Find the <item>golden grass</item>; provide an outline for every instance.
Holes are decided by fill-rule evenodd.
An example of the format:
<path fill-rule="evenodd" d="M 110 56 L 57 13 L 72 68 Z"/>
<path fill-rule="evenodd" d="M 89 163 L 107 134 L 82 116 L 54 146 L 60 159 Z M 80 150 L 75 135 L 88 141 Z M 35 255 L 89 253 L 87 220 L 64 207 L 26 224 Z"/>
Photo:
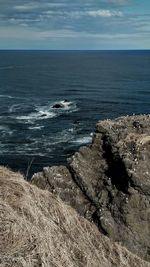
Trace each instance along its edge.
<path fill-rule="evenodd" d="M 106 237 L 100 234 L 95 225 L 92 224 L 81 217 L 70 207 L 64 204 L 59 198 L 47 191 L 41 190 L 25 181 L 21 174 L 13 172 L 3 167 L 0 167 L 0 267 L 62 267 L 120 267 L 136 267 L 149 267 L 150 263 L 145 262 L 117 244 L 113 243 Z"/>

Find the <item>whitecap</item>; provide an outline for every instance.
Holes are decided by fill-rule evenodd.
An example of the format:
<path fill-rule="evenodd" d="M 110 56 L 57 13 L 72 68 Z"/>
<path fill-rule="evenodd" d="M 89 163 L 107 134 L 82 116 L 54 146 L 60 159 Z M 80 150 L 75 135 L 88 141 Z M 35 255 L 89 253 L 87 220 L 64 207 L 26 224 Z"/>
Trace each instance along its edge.
<path fill-rule="evenodd" d="M 68 110 L 72 107 L 74 103 L 70 101 L 71 102 L 63 100 L 61 101 L 60 102 L 60 103 L 66 111 L 67 110 Z"/>
<path fill-rule="evenodd" d="M 28 115 L 17 116 L 16 119 L 29 123 L 33 123 L 37 120 L 40 120 L 52 118 L 56 116 L 57 115 L 53 112 L 48 112 L 48 111 L 46 112 L 41 111 L 37 112 L 34 112 Z"/>
<path fill-rule="evenodd" d="M 9 113 L 11 113 L 17 111 L 19 108 L 20 110 L 20 104 L 13 104 L 9 109 Z"/>
<path fill-rule="evenodd" d="M 26 97 L 24 97 L 14 96 L 2 94 L 0 94 L 0 98 L 4 98 L 13 99 L 28 100 L 30 99 Z"/>
<path fill-rule="evenodd" d="M 24 144 L 20 144 L 15 146 L 15 154 L 17 155 L 21 155 L 38 156 L 45 156 L 47 155 L 47 151 L 42 146 L 41 142 L 36 140 L 35 142 L 33 138 L 32 142 L 33 141 L 32 143 L 26 144 L 28 143 Z M 49 152 L 51 152 L 50 150 L 49 148 Z M 13 150 L 14 152 L 14 149 Z"/>
<path fill-rule="evenodd" d="M 7 95 L 0 95 L 0 98 L 10 98 L 11 99 L 15 97 L 8 95 Z"/>
<path fill-rule="evenodd" d="M 44 136 L 44 140 L 41 141 L 41 137 L 40 140 L 37 140 L 36 138 L 37 145 L 37 147 L 39 143 L 42 142 L 42 147 L 45 147 L 46 151 L 48 151 L 50 147 L 50 151 L 52 149 L 56 149 L 57 145 L 61 145 L 62 143 L 66 143 L 71 142 L 71 139 L 72 141 L 74 137 L 73 130 L 74 129 L 70 128 L 68 129 L 63 130 L 59 133 L 56 133 L 53 137 L 51 136 L 47 136 L 49 137 Z"/>
<path fill-rule="evenodd" d="M 2 94 L 0 94 L 0 98 L 4 98 L 13 99 L 17 99 L 24 100 L 24 99 L 28 100 L 28 98 L 24 97 L 14 96 Z"/>
<path fill-rule="evenodd" d="M 42 125 L 38 125 L 40 126 L 35 126 L 31 127 L 33 126 L 27 128 L 30 130 L 40 130 L 45 127 Z"/>
<path fill-rule="evenodd" d="M 86 136 L 88 137 L 82 137 L 72 141 L 72 143 L 79 144 L 87 144 L 92 142 L 92 137 L 90 136 Z"/>
<path fill-rule="evenodd" d="M 37 105 L 35 108 L 35 112 L 30 113 L 29 115 L 24 115 L 18 116 L 15 118 L 21 121 L 23 121 L 26 123 L 33 123 L 37 120 L 43 120 L 53 118 L 59 116 L 64 113 L 68 113 L 77 111 L 78 109 L 76 103 L 74 102 L 62 100 L 62 101 L 55 102 L 51 104 L 47 104 L 42 106 L 43 105 Z M 55 103 L 56 104 L 61 104 L 59 105 L 63 107 L 58 108 L 54 108 Z M 10 111 L 18 107 L 16 106 L 10 108 Z"/>
<path fill-rule="evenodd" d="M 67 114 L 69 112 L 74 112 L 78 110 L 76 103 L 72 101 L 60 100 L 62 101 L 57 101 L 53 103 L 50 107 L 50 108 L 54 110 L 54 108 L 56 112 L 61 113 L 65 112 L 66 110 Z M 60 108 L 55 108 L 54 106 L 58 104 L 59 106 L 60 104 Z"/>
<path fill-rule="evenodd" d="M 69 130 L 68 128 L 68 132 L 69 132 L 73 133 L 74 132 L 74 128 L 70 128 Z"/>

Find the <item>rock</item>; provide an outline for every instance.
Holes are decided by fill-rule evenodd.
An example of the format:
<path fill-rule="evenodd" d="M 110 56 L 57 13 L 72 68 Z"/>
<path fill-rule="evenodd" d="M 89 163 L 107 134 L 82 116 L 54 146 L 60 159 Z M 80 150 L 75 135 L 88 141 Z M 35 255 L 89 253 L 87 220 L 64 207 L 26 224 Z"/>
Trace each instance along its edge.
<path fill-rule="evenodd" d="M 121 243 L 134 253 L 147 260 L 150 261 L 150 115 L 140 115 L 134 116 L 121 117 L 117 119 L 100 121 L 97 124 L 95 134 L 94 133 L 92 144 L 85 147 L 81 147 L 79 151 L 74 154 L 68 161 L 68 172 L 69 181 L 72 180 L 76 188 L 74 197 L 72 191 L 65 200 L 65 190 L 69 188 L 69 183 L 65 181 L 65 176 L 62 172 L 63 182 L 66 185 L 64 190 L 62 185 L 59 193 L 58 184 L 53 182 L 54 175 L 50 172 L 47 176 L 50 180 L 58 194 L 64 201 L 76 209 L 81 215 L 85 216 L 87 210 L 90 214 L 89 219 L 95 223 L 101 232 L 116 241 Z M 41 187 L 45 174 L 44 169 L 40 176 L 38 184 L 34 176 L 31 181 Z M 84 206 L 84 213 L 76 201 L 80 195 L 80 204 Z M 77 187 L 80 191 L 80 194 L 76 195 Z M 68 200 L 70 196 L 75 204 Z M 59 168 L 54 170 L 59 173 Z M 87 202 L 85 203 L 85 197 Z"/>
<path fill-rule="evenodd" d="M 1 236 L 0 243 L 0 267 L 20 267 L 29 266 L 38 267 L 42 266 L 47 267 L 54 266 L 67 267 L 65 266 L 76 267 L 82 267 L 86 266 L 99 267 L 150 267 L 150 263 L 146 262 L 130 252 L 125 248 L 109 239 L 99 232 L 95 225 L 82 217 L 73 209 L 60 200 L 57 195 L 51 193 L 46 190 L 42 190 L 24 180 L 20 174 L 12 172 L 4 167 L 0 167 L 0 232 Z M 68 171 L 61 166 L 58 172 L 69 176 Z M 56 169 L 48 170 L 49 175 L 56 174 Z M 111 221 L 102 220 L 106 227 Z M 111 213 L 107 212 L 105 216 L 109 217 Z M 59 179 L 57 184 L 61 185 Z M 45 186 L 45 181 L 42 185 Z"/>
<path fill-rule="evenodd" d="M 74 125 L 78 125 L 79 123 L 78 119 L 77 121 L 76 119 L 73 123 Z"/>
<path fill-rule="evenodd" d="M 63 105 L 59 103 L 57 103 L 53 105 L 52 108 L 57 108 L 55 109 L 63 108 Z"/>
<path fill-rule="evenodd" d="M 95 211 L 95 207 L 91 203 L 74 181 L 68 169 L 64 166 L 54 166 L 52 167 L 45 167 L 41 173 L 34 174 L 32 178 L 31 183 L 35 184 L 42 189 L 46 189 L 53 193 L 58 194 L 61 199 L 67 204 L 71 206 L 76 209 L 79 213 L 81 215 L 91 220 L 90 215 Z"/>

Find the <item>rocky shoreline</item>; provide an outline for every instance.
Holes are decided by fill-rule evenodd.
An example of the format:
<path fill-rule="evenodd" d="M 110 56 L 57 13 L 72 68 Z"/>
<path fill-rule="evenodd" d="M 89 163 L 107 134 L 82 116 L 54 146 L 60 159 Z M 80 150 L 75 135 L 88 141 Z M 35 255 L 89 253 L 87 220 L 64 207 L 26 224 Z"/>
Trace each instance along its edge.
<path fill-rule="evenodd" d="M 51 192 L 59 195 L 62 201 L 76 209 L 78 213 L 90 221 L 96 224 L 99 230 L 114 241 L 118 242 L 122 245 L 145 260 L 150 261 L 150 115 L 140 115 L 134 116 L 121 117 L 114 120 L 109 120 L 99 121 L 96 126 L 96 130 L 93 139 L 92 144 L 87 146 L 81 147 L 79 151 L 74 154 L 68 161 L 68 166 L 57 166 L 44 168 L 42 172 L 33 175 L 31 183 L 36 185 L 42 189 L 47 189 Z"/>
<path fill-rule="evenodd" d="M 42 172 L 34 174 L 30 183 L 24 180 L 20 174 L 12 172 L 4 167 L 0 167 L 0 223 L 0 232 L 1 236 L 0 243 L 0 266 L 7 267 L 11 266 L 16 267 L 30 266 L 41 267 L 57 266 L 74 267 L 80 266 L 103 267 L 146 267 L 150 266 L 150 115 L 120 117 L 114 120 L 106 120 L 97 122 L 95 133 L 91 144 L 83 147 L 70 158 L 67 166 L 61 166 L 45 167 Z"/>

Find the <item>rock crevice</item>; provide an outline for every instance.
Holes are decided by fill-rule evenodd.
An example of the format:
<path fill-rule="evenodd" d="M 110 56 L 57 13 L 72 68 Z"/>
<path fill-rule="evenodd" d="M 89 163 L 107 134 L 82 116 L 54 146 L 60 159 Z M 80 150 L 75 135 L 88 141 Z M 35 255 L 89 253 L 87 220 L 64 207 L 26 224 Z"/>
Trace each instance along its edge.
<path fill-rule="evenodd" d="M 120 156 L 117 150 L 114 154 L 113 151 L 113 149 L 111 145 L 111 141 L 108 137 L 104 135 L 103 140 L 103 148 L 104 152 L 103 156 L 107 162 L 108 168 L 105 172 L 105 175 L 111 179 L 111 183 L 117 188 L 117 190 L 121 191 L 126 194 L 128 193 L 128 189 L 129 185 L 130 177 L 129 177 L 124 164 L 121 157 L 120 159 Z"/>

